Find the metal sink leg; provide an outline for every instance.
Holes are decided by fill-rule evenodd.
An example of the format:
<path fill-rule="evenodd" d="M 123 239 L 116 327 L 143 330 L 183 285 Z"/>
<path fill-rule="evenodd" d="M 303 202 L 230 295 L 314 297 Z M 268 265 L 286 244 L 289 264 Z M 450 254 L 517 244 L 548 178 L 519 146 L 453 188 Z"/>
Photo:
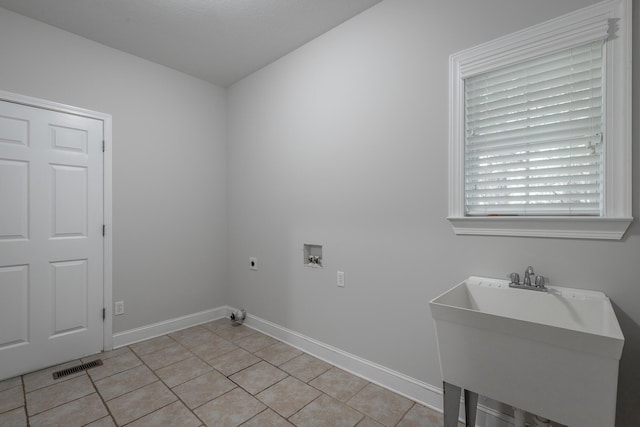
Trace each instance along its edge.
<path fill-rule="evenodd" d="M 461 388 L 452 384 L 443 381 L 444 414 L 444 427 L 458 427 L 458 417 L 460 402 Z"/>
<path fill-rule="evenodd" d="M 443 381 L 444 407 L 444 427 L 458 427 L 458 417 L 460 404 L 461 388 L 457 386 Z M 478 394 L 465 389 L 464 391 L 466 427 L 475 427 L 477 407 L 478 398 Z"/>
<path fill-rule="evenodd" d="M 466 427 L 476 427 L 476 418 L 478 398 L 478 394 L 471 391 L 464 389 L 465 407 L 465 411 Z"/>

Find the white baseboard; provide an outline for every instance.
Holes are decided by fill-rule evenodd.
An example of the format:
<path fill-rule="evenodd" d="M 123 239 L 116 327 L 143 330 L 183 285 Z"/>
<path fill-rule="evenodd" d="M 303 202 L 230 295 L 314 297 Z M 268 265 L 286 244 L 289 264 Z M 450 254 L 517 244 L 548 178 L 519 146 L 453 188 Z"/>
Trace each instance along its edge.
<path fill-rule="evenodd" d="M 191 314 L 129 330 L 113 334 L 113 348 L 117 348 L 173 332 L 193 326 L 219 319 L 228 315 L 230 309 L 226 306 L 220 307 Z"/>
<path fill-rule="evenodd" d="M 442 412 L 442 389 L 438 387 L 411 377 L 296 332 L 261 318 L 248 314 L 245 325 L 288 344 L 342 369 L 395 392 L 432 409 Z M 114 348 L 117 348 L 218 319 L 229 316 L 234 309 L 226 305 L 216 308 L 122 332 L 113 335 Z M 477 427 L 514 427 L 513 418 L 480 404 L 478 404 Z M 463 405 L 461 405 L 460 419 L 463 420 Z"/>
<path fill-rule="evenodd" d="M 342 369 L 395 392 L 439 412 L 443 411 L 443 401 L 442 388 L 427 383 L 354 355 L 332 346 L 255 316 L 248 313 L 245 325 L 288 344 Z M 513 418 L 480 404 L 479 403 L 476 423 L 477 427 L 514 427 Z M 463 421 L 463 405 L 461 405 L 460 421 Z"/>

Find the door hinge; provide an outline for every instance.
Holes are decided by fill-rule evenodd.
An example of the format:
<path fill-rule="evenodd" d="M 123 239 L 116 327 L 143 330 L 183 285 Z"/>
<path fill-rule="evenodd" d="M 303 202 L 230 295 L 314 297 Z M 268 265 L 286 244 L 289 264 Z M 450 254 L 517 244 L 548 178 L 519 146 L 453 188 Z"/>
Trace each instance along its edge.
<path fill-rule="evenodd" d="M 102 144 L 102 152 L 105 152 L 105 142 L 103 139 Z"/>
<path fill-rule="evenodd" d="M 102 231 L 102 235 L 105 236 L 106 234 L 106 226 L 107 225 L 103 224 Z"/>
<path fill-rule="evenodd" d="M 103 307 L 102 312 L 102 320 L 104 321 L 106 318 L 106 308 Z"/>

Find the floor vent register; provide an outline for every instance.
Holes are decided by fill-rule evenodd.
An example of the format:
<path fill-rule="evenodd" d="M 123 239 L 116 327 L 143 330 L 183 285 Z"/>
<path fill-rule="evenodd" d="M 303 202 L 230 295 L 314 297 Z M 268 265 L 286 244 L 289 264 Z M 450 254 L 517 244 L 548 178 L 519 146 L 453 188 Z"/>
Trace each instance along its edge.
<path fill-rule="evenodd" d="M 54 372 L 53 375 L 53 379 L 55 380 L 89 369 L 99 366 L 103 365 L 102 359 L 98 359 L 87 363 L 83 363 L 69 368 Z"/>

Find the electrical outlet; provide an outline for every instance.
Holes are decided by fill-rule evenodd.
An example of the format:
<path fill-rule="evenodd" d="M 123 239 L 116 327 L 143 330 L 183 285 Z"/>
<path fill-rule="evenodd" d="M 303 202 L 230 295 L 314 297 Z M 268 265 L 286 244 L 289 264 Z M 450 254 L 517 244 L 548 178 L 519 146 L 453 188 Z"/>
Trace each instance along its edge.
<path fill-rule="evenodd" d="M 342 271 L 337 271 L 337 286 L 340 287 L 344 287 L 345 285 L 345 281 L 344 272 Z"/>
<path fill-rule="evenodd" d="M 258 268 L 258 262 L 256 257 L 250 257 L 249 260 L 249 268 L 252 270 L 257 270 Z"/>
<path fill-rule="evenodd" d="M 124 314 L 124 301 L 118 301 L 114 303 L 115 306 L 114 311 L 114 315 L 120 315 Z"/>

